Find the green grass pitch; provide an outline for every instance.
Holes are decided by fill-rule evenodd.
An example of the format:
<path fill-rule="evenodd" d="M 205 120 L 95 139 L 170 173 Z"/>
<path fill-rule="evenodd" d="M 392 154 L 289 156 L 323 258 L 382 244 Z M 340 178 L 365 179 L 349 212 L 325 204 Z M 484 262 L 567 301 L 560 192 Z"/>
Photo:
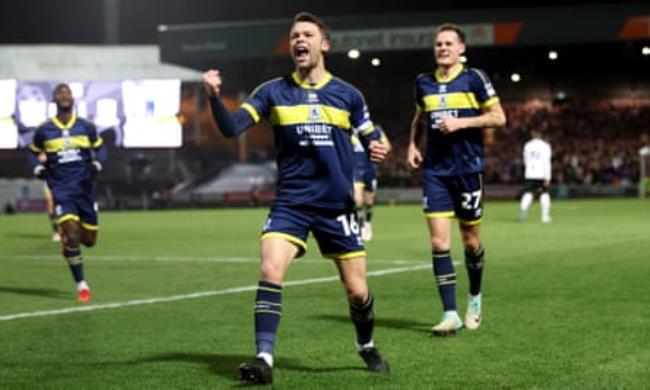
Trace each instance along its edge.
<path fill-rule="evenodd" d="M 392 366 L 389 376 L 367 373 L 353 346 L 354 332 L 348 317 L 346 301 L 331 261 L 320 258 L 315 242 L 310 238 L 308 255 L 294 263 L 287 276 L 282 319 L 278 336 L 274 387 L 298 389 L 554 388 L 648 388 L 650 384 L 650 202 L 631 199 L 558 201 L 553 203 L 553 223 L 542 225 L 536 204 L 523 224 L 517 221 L 518 207 L 514 202 L 488 202 L 482 236 L 487 253 L 484 286 L 484 324 L 477 332 L 464 331 L 454 338 L 431 338 L 429 329 L 441 316 L 441 307 L 432 276 L 426 226 L 418 205 L 375 207 L 374 239 L 368 246 L 369 283 L 376 297 L 375 342 Z M 93 292 L 93 302 L 85 306 L 75 303 L 73 283 L 57 244 L 50 242 L 46 215 L 0 216 L 0 388 L 93 389 L 227 388 L 239 386 L 235 368 L 254 354 L 252 311 L 255 285 L 258 278 L 258 234 L 267 212 L 264 208 L 210 210 L 102 213 L 100 236 L 96 248 L 85 249 L 86 273 Z M 464 265 L 457 265 L 459 312 L 464 313 L 467 281 Z M 457 264 L 463 261 L 456 227 L 452 253 Z"/>

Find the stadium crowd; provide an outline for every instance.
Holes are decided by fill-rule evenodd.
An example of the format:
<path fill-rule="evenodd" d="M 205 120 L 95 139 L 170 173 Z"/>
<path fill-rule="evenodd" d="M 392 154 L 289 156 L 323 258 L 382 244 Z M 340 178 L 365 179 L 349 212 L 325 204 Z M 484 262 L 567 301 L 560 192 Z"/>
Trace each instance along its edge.
<path fill-rule="evenodd" d="M 639 181 L 639 148 L 650 143 L 650 101 L 634 99 L 607 99 L 580 102 L 564 101 L 549 102 L 531 101 L 504 104 L 508 120 L 506 129 L 486 130 L 487 159 L 486 182 L 500 184 L 514 184 L 523 181 L 522 147 L 533 129 L 540 130 L 553 147 L 553 182 L 557 184 L 591 184 L 624 185 Z M 409 172 L 402 157 L 406 155 L 407 134 L 393 131 L 389 134 L 393 137 L 394 155 L 390 162 L 382 168 L 382 182 L 391 185 L 417 185 L 418 177 Z M 386 128 L 402 129 L 401 123 L 387 123 Z"/>

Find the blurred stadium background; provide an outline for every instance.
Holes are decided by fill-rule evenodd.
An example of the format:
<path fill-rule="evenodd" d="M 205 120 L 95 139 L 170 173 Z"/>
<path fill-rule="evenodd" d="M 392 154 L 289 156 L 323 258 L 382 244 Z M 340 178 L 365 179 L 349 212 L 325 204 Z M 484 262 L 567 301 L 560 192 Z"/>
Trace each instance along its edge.
<path fill-rule="evenodd" d="M 285 48 L 288 19 L 304 5 L 294 0 L 269 8 L 263 0 L 238 3 L 215 1 L 71 1 L 62 4 L 54 1 L 13 2 L 0 4 L 0 125 L 0 204 L 8 211 L 37 211 L 44 207 L 39 183 L 30 177 L 24 150 L 36 125 L 46 118 L 51 88 L 58 82 L 74 83 L 80 112 L 97 123 L 111 147 L 109 162 L 99 181 L 99 198 L 101 209 L 141 209 L 268 204 L 273 198 L 273 141 L 269 126 L 261 124 L 236 141 L 223 139 L 212 122 L 199 81 L 202 70 L 217 67 L 225 72 L 227 97 L 233 108 L 261 81 L 292 70 Z M 525 5 L 509 1 L 421 2 L 409 1 L 391 4 L 333 1 L 309 7 L 328 21 L 334 30 L 334 49 L 327 61 L 332 72 L 358 86 L 367 98 L 373 119 L 384 127 L 396 147 L 390 161 L 381 167 L 379 202 L 418 202 L 419 175 L 408 172 L 404 163 L 409 121 L 413 111 L 412 92 L 414 76 L 433 69 L 430 30 L 437 24 L 450 20 L 462 25 L 468 32 L 467 64 L 487 69 L 504 103 L 508 119 L 507 128 L 486 133 L 488 145 L 487 198 L 515 199 L 522 181 L 521 148 L 531 129 L 542 130 L 554 147 L 553 176 L 555 197 L 637 196 L 646 192 L 640 149 L 650 143 L 650 7 L 647 2 L 622 2 L 532 1 Z M 151 80 L 168 80 L 163 86 Z"/>

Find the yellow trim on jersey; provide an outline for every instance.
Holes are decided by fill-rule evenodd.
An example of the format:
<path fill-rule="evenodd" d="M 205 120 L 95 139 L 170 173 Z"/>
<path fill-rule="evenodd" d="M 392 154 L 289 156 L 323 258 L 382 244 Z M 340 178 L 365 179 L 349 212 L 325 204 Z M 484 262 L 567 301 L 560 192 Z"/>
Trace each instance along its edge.
<path fill-rule="evenodd" d="M 437 94 L 428 95 L 423 98 L 425 111 L 430 111 L 446 109 L 478 109 L 479 105 L 473 92 L 457 92 L 453 93 Z"/>
<path fill-rule="evenodd" d="M 94 149 L 98 149 L 103 143 L 103 138 L 98 136 L 97 140 L 92 144 L 92 146 Z"/>
<path fill-rule="evenodd" d="M 75 123 L 77 119 L 77 115 L 73 112 L 68 122 L 64 124 L 55 116 L 51 118 L 51 120 L 55 126 L 56 126 L 61 129 L 69 129 L 74 126 Z"/>
<path fill-rule="evenodd" d="M 257 111 L 251 104 L 247 103 L 243 103 L 240 107 L 246 111 L 248 112 L 248 113 L 252 118 L 254 122 L 255 123 L 259 123 L 261 119 L 260 116 Z"/>
<path fill-rule="evenodd" d="M 360 133 L 361 135 L 366 136 L 367 136 L 375 131 L 377 131 L 376 130 L 375 126 L 370 122 L 366 122 L 366 123 L 370 123 L 372 124 L 364 126 L 364 127 L 368 127 L 364 130 L 362 126 L 360 129 L 359 127 Z"/>
<path fill-rule="evenodd" d="M 333 77 L 332 74 L 328 72 L 326 72 L 322 80 L 313 86 L 309 84 L 308 80 L 301 80 L 299 75 L 297 71 L 294 71 L 291 76 L 295 83 L 300 87 L 306 89 L 319 89 L 326 85 Z"/>
<path fill-rule="evenodd" d="M 339 253 L 325 254 L 324 253 L 323 257 L 335 260 L 348 260 L 360 257 L 362 257 L 366 256 L 366 251 L 364 250 L 360 250 L 362 251 L 355 251 Z"/>
<path fill-rule="evenodd" d="M 273 125 L 280 125 L 285 126 L 290 125 L 316 123 L 324 123 L 339 127 L 346 130 L 351 128 L 350 115 L 348 111 L 333 107 L 316 104 L 314 105 L 278 106 L 273 107 L 271 111 L 270 120 Z M 312 118 L 312 107 L 316 105 L 318 112 L 318 116 Z"/>
<path fill-rule="evenodd" d="M 455 216 L 455 212 L 453 211 L 448 211 L 444 212 L 437 212 L 425 213 L 425 217 L 428 219 L 437 218 L 454 218 Z"/>
<path fill-rule="evenodd" d="M 459 222 L 461 225 L 468 226 L 473 226 L 478 225 L 482 223 L 482 218 L 478 218 L 480 219 L 468 221 L 466 220 L 459 220 Z"/>
<path fill-rule="evenodd" d="M 39 148 L 35 145 L 33 143 L 29 145 L 30 150 L 36 153 L 39 153 L 43 151 L 43 150 Z"/>
<path fill-rule="evenodd" d="M 66 138 L 71 142 L 67 148 L 65 143 L 66 139 L 63 137 L 51 139 L 44 142 L 44 147 L 45 151 L 49 153 L 54 152 L 65 150 L 71 148 L 90 148 L 90 138 L 86 135 L 78 135 Z"/>
<path fill-rule="evenodd" d="M 365 183 L 362 181 L 354 181 L 353 184 L 356 189 L 364 189 L 365 187 Z"/>
<path fill-rule="evenodd" d="M 307 251 L 307 244 L 302 240 L 297 237 L 285 233 L 275 232 L 269 232 L 264 234 L 260 237 L 260 241 L 262 241 L 268 238 L 274 237 L 283 239 L 297 245 L 301 247 L 303 251 Z"/>
<path fill-rule="evenodd" d="M 443 82 L 447 83 L 453 80 L 454 79 L 463 71 L 464 67 L 462 64 L 458 64 L 457 66 L 456 64 L 456 69 L 454 69 L 445 77 L 441 74 L 441 70 L 439 67 L 435 72 L 435 77 L 437 82 Z"/>
<path fill-rule="evenodd" d="M 93 225 L 81 222 L 80 224 L 83 229 L 93 231 L 97 231 L 98 229 L 98 225 Z"/>
<path fill-rule="evenodd" d="M 57 225 L 58 224 L 62 224 L 62 223 L 70 220 L 79 222 L 78 221 L 80 220 L 79 216 L 72 214 L 65 214 L 56 220 Z"/>
<path fill-rule="evenodd" d="M 496 96 L 493 97 L 487 100 L 481 104 L 481 108 L 484 108 L 489 107 L 499 102 L 501 100 Z"/>

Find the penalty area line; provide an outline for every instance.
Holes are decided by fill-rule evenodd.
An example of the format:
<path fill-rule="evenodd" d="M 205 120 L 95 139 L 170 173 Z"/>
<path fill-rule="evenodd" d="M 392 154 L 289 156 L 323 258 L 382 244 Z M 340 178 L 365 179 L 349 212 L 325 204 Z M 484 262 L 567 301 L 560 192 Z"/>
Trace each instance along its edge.
<path fill-rule="evenodd" d="M 60 309 L 18 313 L 0 316 L 0 321 L 10 321 L 19 319 L 54 316 L 83 312 L 90 312 L 111 309 L 115 309 L 132 306 L 163 303 L 207 297 L 233 294 L 250 291 L 255 291 L 258 285 L 251 285 L 249 286 L 237 287 L 220 290 L 208 291 L 162 297 L 140 299 L 104 304 L 78 306 Z M 417 265 L 419 266 L 392 268 L 367 272 L 367 276 L 372 277 L 408 272 L 431 268 L 430 264 Z M 307 285 L 330 282 L 339 280 L 339 276 L 327 276 L 329 277 L 314 278 L 299 280 L 283 282 L 283 287 Z"/>

